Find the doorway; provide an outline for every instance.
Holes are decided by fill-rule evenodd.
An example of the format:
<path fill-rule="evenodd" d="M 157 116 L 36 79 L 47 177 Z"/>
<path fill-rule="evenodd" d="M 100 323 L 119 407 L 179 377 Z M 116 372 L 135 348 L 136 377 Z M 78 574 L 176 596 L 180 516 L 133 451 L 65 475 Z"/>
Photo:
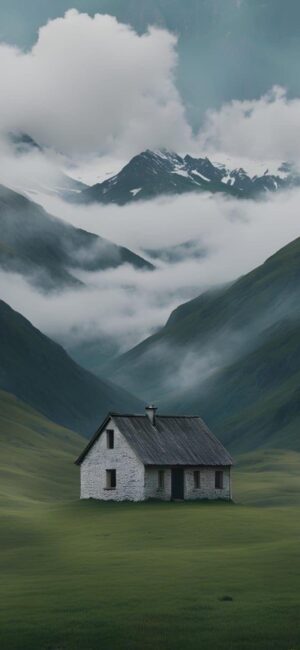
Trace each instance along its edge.
<path fill-rule="evenodd" d="M 171 470 L 171 498 L 177 500 L 175 499 L 183 500 L 184 498 L 184 470 L 182 469 L 177 469 L 177 468 Z"/>

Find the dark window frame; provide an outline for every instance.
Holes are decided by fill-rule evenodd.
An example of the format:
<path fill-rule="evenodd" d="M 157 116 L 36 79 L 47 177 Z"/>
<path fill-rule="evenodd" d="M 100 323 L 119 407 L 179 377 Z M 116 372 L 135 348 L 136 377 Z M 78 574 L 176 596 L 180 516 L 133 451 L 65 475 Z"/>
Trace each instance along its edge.
<path fill-rule="evenodd" d="M 215 489 L 224 489 L 224 471 L 222 470 L 216 470 L 215 473 Z"/>
<path fill-rule="evenodd" d="M 201 485 L 200 470 L 194 470 L 193 473 L 194 489 L 200 489 Z"/>
<path fill-rule="evenodd" d="M 116 469 L 107 469 L 106 472 L 106 489 L 109 490 L 115 490 L 117 486 L 117 474 Z"/>
<path fill-rule="evenodd" d="M 165 486 L 165 470 L 161 469 L 159 470 L 158 471 L 158 488 L 159 490 L 163 490 Z"/>
<path fill-rule="evenodd" d="M 107 429 L 106 434 L 107 449 L 114 449 L 115 443 L 114 430 L 112 429 Z"/>

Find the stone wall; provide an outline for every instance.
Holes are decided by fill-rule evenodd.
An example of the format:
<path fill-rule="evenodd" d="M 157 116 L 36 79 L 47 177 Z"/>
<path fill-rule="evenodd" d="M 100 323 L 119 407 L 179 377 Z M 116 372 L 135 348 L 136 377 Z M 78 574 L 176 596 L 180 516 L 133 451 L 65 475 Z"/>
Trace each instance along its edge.
<path fill-rule="evenodd" d="M 184 489 L 185 499 L 189 500 L 204 499 L 222 499 L 229 500 L 231 497 L 231 488 L 230 467 L 219 468 L 209 467 L 197 467 L 193 468 L 186 468 L 184 474 Z M 223 470 L 223 489 L 215 489 L 215 472 L 219 469 Z M 194 471 L 199 470 L 200 474 L 200 485 L 197 490 L 194 486 Z"/>
<path fill-rule="evenodd" d="M 129 445 L 112 420 L 107 424 L 107 429 L 114 429 L 114 449 L 107 449 L 107 441 L 106 430 L 104 430 L 83 461 L 80 468 L 81 478 L 81 499 L 86 499 L 90 498 L 104 500 L 117 500 L 115 501 L 128 500 L 138 501 L 144 499 L 144 466 Z M 106 484 L 106 470 L 116 469 L 116 489 L 107 489 Z"/>
<path fill-rule="evenodd" d="M 229 500 L 231 497 L 231 490 L 230 467 L 221 468 L 207 467 L 195 467 L 193 468 L 184 468 L 184 500 L 211 499 L 220 499 Z M 152 499 L 171 500 L 171 468 L 155 467 L 157 468 L 145 468 L 145 499 Z M 215 473 L 216 469 L 223 469 L 223 489 L 215 489 Z M 160 469 L 164 469 L 164 489 L 159 489 L 158 474 Z M 200 485 L 198 489 L 194 487 L 194 473 L 197 469 L 200 473 Z"/>
<path fill-rule="evenodd" d="M 171 500 L 171 468 L 145 468 L 145 499 L 150 499 Z M 162 489 L 159 487 L 158 476 L 159 469 L 164 470 L 164 488 Z"/>

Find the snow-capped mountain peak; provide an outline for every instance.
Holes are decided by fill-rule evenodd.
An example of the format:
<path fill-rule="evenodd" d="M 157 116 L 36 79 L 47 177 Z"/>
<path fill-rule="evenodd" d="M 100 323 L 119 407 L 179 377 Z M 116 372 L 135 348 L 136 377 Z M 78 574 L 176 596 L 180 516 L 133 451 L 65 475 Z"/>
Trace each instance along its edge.
<path fill-rule="evenodd" d="M 248 172 L 242 166 L 231 169 L 222 162 L 214 163 L 206 156 L 197 158 L 188 154 L 183 157 L 175 152 L 164 149 L 152 151 L 148 149 L 133 157 L 123 168 L 119 173 L 104 181 L 82 191 L 80 195 L 80 200 L 86 202 L 116 203 L 121 205 L 131 202 L 150 199 L 162 195 L 174 195 L 189 192 L 220 192 L 239 198 L 253 198 L 268 191 L 274 191 L 291 185 L 300 183 L 299 177 L 292 173 L 292 167 L 287 163 L 283 163 L 276 174 L 269 173 L 269 168 L 265 167 L 261 174 L 252 174 Z"/>

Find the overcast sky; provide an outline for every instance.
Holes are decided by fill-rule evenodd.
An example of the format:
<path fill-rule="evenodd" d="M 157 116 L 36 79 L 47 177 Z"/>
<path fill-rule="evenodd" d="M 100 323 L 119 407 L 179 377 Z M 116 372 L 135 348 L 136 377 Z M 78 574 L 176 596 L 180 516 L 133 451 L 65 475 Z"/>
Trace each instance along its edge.
<path fill-rule="evenodd" d="M 0 109 L 0 130 L 4 132 L 18 130 L 29 134 L 40 143 L 74 160 L 82 160 L 98 155 L 124 160 L 146 148 L 168 148 L 183 152 L 216 154 L 222 152 L 228 155 L 246 157 L 258 160 L 298 160 L 300 153 L 300 100 L 289 95 L 287 90 L 277 84 L 266 88 L 261 96 L 245 99 L 235 97 L 218 108 L 208 107 L 198 131 L 192 130 L 185 101 L 177 86 L 177 76 L 180 59 L 177 37 L 165 29 L 150 26 L 141 34 L 111 16 L 97 14 L 93 17 L 70 9 L 63 17 L 53 19 L 40 28 L 32 48 L 25 52 L 16 47 L 0 44 L 0 72 L 2 95 Z"/>
<path fill-rule="evenodd" d="M 217 0 L 23 0 L 0 0 L 0 40 L 28 49 L 35 43 L 39 27 L 51 19 L 64 15 L 66 10 L 73 8 L 90 13 L 108 13 L 129 24 L 141 34 L 145 32 L 150 24 L 166 28 L 178 36 L 179 63 L 176 75 L 176 82 L 182 96 L 189 118 L 197 130 L 206 109 L 216 108 L 233 99 L 257 99 L 275 85 L 285 86 L 290 97 L 300 96 L 300 78 L 298 72 L 298 64 L 300 52 L 299 26 L 300 18 L 300 0 Z"/>

